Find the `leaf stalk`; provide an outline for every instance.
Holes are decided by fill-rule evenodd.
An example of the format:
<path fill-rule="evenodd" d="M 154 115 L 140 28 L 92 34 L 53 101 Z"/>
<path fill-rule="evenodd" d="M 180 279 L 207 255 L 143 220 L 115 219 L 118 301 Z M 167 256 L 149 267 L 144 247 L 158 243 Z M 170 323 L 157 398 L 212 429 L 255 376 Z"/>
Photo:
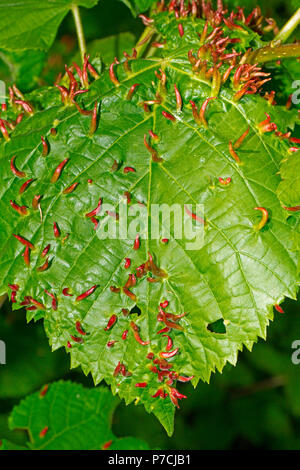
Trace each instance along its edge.
<path fill-rule="evenodd" d="M 298 26 L 300 23 L 300 8 L 298 8 L 298 9 L 295 13 L 282 28 L 275 38 L 274 41 L 278 41 L 285 42 L 291 35 Z"/>
<path fill-rule="evenodd" d="M 144 30 L 137 43 L 135 47 L 135 48 L 137 52 L 137 58 L 141 57 L 141 56 L 148 46 L 149 43 L 155 32 L 155 30 L 153 26 L 147 26 Z"/>
<path fill-rule="evenodd" d="M 86 53 L 86 45 L 84 33 L 79 9 L 77 5 L 72 5 L 71 9 L 73 14 L 76 30 L 81 57 L 83 63 L 84 57 Z"/>
<path fill-rule="evenodd" d="M 277 45 L 271 45 L 263 47 L 252 52 L 249 57 L 247 61 L 251 64 L 258 63 L 263 63 L 287 58 L 300 57 L 300 43 L 293 43 L 295 44 Z"/>

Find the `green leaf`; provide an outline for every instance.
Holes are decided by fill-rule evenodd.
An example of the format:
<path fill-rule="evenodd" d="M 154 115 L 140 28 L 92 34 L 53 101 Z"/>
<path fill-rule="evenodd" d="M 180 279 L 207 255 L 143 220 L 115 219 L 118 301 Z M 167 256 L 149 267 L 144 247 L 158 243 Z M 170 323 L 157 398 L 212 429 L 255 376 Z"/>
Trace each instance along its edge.
<path fill-rule="evenodd" d="M 11 431 L 9 428 L 8 420 L 9 416 L 8 412 L 4 413 L 0 413 L 0 436 L 2 436 L 2 441 L 4 440 L 8 440 L 8 441 L 21 446 L 25 446 L 27 441 L 27 435 L 25 431 L 19 430 Z M 8 405 L 9 408 L 11 408 L 11 403 L 6 403 L 2 400 L 1 399 L 2 409 Z"/>
<path fill-rule="evenodd" d="M 100 450 L 104 447 L 112 445 L 114 450 L 125 449 L 139 449 L 144 450 L 149 448 L 145 442 L 135 438 L 124 438 L 118 439 L 111 430 L 112 417 L 118 402 L 104 386 L 93 389 L 87 389 L 78 384 L 61 381 L 51 384 L 45 394 L 38 392 L 31 395 L 24 399 L 13 410 L 9 418 L 10 429 L 22 429 L 27 431 L 30 439 L 25 448 L 33 450 Z M 20 450 L 24 448 L 3 440 L 0 450 Z"/>
<path fill-rule="evenodd" d="M 74 4 L 88 8 L 95 6 L 99 0 L 43 0 L 43 2 L 36 0 L 15 0 L 12 6 L 10 1 L 6 0 L 1 0 L 0 5 L 0 48 L 11 51 L 20 51 L 28 49 L 38 49 L 47 50 L 54 41 L 58 27 L 66 15 Z"/>
<path fill-rule="evenodd" d="M 14 83 L 25 92 L 29 91 L 35 87 L 38 83 L 40 74 L 43 68 L 45 57 L 45 53 L 41 51 L 31 50 L 24 52 L 16 52 L 12 53 L 3 51 L 0 51 L 0 73 L 1 79 L 10 84 Z"/>
<path fill-rule="evenodd" d="M 121 1 L 129 8 L 134 16 L 136 16 L 140 13 L 144 12 L 150 8 L 150 7 L 156 3 L 156 0 L 119 0 Z"/>
<path fill-rule="evenodd" d="M 27 450 L 27 448 L 23 446 L 21 446 L 12 442 L 11 442 L 6 439 L 4 439 L 1 441 L 0 450 L 8 451 L 11 450 Z"/>
<path fill-rule="evenodd" d="M 298 152 L 294 152 L 294 153 L 288 156 L 283 162 L 281 166 L 280 172 L 282 180 L 278 188 L 278 197 L 282 202 L 284 206 L 291 207 L 300 206 L 300 177 L 298 169 L 299 169 L 299 156 Z"/>
<path fill-rule="evenodd" d="M 195 72 L 188 58 L 188 51 L 192 46 L 196 51 L 205 20 L 183 18 L 184 36 L 180 38 L 175 18 L 165 13 L 156 18 L 156 28 L 167 42 L 162 57 L 130 60 L 130 72 L 121 64 L 112 66 L 120 85 L 111 82 L 108 70 L 90 86 L 89 93 L 78 98 L 81 107 L 92 111 L 96 99 L 99 104 L 97 132 L 90 136 L 91 117 L 81 115 L 73 105 L 61 106 L 57 89 L 57 103 L 50 107 L 55 90 L 43 91 L 38 110 L 44 98 L 46 108 L 23 120 L 11 135 L 11 141 L 1 144 L 0 177 L 3 184 L 0 190 L 1 224 L 1 292 L 6 292 L 8 284 L 18 283 L 16 308 L 28 295 L 45 305 L 45 310 L 28 310 L 28 320 L 42 318 L 53 349 L 64 347 L 70 353 L 72 367 L 81 366 L 85 374 L 91 373 L 96 384 L 104 379 L 127 403 L 141 403 L 161 421 L 168 433 L 172 433 L 175 408 L 170 399 L 171 389 L 167 380 L 159 381 L 147 356 L 152 351 L 157 362 L 166 347 L 166 337 L 156 333 L 165 325 L 158 316 L 159 303 L 169 300 L 168 312 L 185 316 L 180 319 L 178 328 L 169 333 L 178 352 L 169 362 L 175 374 L 194 377 L 193 386 L 200 380 L 209 381 L 212 371 L 221 371 L 227 362 L 235 364 L 244 344 L 250 351 L 259 336 L 265 338 L 268 324 L 273 318 L 273 306 L 287 297 L 295 298 L 298 286 L 299 251 L 295 250 L 294 235 L 300 231 L 290 224 L 276 192 L 281 179 L 279 172 L 282 160 L 288 156 L 289 143 L 272 132 L 263 132 L 259 125 L 269 113 L 281 133 L 294 128 L 296 113 L 279 106 L 272 106 L 260 95 L 246 95 L 236 102 L 231 76 L 222 87 L 217 99 L 210 102 L 205 113 L 208 128 L 195 121 L 190 101 L 194 101 L 199 108 L 214 92 L 210 78 Z M 100 239 L 100 233 L 86 214 L 96 208 L 100 198 L 118 213 L 124 205 L 126 191 L 131 193 L 131 204 L 143 203 L 151 210 L 152 204 L 177 204 L 184 211 L 184 204 L 203 204 L 205 211 L 204 245 L 194 250 L 187 248 L 188 236 L 175 237 L 173 220 L 168 244 L 160 239 L 142 239 L 139 250 L 133 250 L 135 236 L 123 239 Z M 131 272 L 148 261 L 150 252 L 156 265 L 168 275 L 159 278 L 153 265 L 132 289 L 136 299 L 129 298 L 122 290 Z M 242 53 L 259 40 L 252 31 L 234 32 L 225 28 L 224 34 L 243 39 L 234 46 Z M 19 187 L 25 180 L 13 176 L 9 162 L 15 154 L 17 168 L 26 172 L 26 178 L 35 178 L 29 188 L 20 196 Z M 30 259 L 30 267 L 26 267 L 22 255 L 24 248 L 12 235 L 20 235 L 34 244 Z M 162 162 L 155 162 L 143 143 L 151 128 L 160 138 L 151 142 Z M 230 151 L 229 143 L 237 140 L 249 127 L 249 133 L 238 150 L 239 164 Z M 50 183 L 54 170 L 65 158 L 69 159 L 57 183 Z M 36 271 L 45 261 L 40 253 L 50 243 L 49 268 L 43 272 Z M 29 216 L 21 217 L 10 205 L 11 200 L 29 208 Z M 150 345 L 137 343 L 130 325 L 131 320 L 139 327 L 141 338 Z M 266 208 L 269 215 L 267 224 L 258 231 L 262 215 L 257 207 Z M 177 110 L 174 88 L 175 83 L 183 100 L 182 111 Z M 32 209 L 33 195 L 42 195 L 41 211 Z M 146 100 L 155 100 L 161 95 L 161 102 L 145 110 L 142 103 Z M 50 154 L 42 155 L 41 135 L 47 138 Z M 120 361 L 132 375 L 114 374 Z M 74 300 L 93 286 L 98 286 L 86 299 Z M 54 309 L 45 289 L 56 296 L 58 308 Z M 169 396 L 165 399 L 152 397 L 162 387 Z M 111 329 L 105 330 L 111 315 L 117 315 L 117 321 Z M 73 193 L 66 195 L 62 191 L 74 183 L 79 183 Z M 130 100 L 126 99 L 132 84 L 139 84 Z M 163 70 L 166 75 L 166 90 L 158 77 Z M 59 225 L 60 237 L 54 237 L 53 222 Z M 76 332 L 76 321 L 80 323 L 87 335 Z M 130 269 L 123 268 L 126 256 L 132 259 Z M 105 212 L 98 214 L 101 229 L 105 222 Z M 221 185 L 220 178 L 232 178 L 229 185 Z M 63 288 L 69 288 L 73 298 L 63 295 Z M 162 113 L 172 113 L 176 122 L 166 118 Z M 124 167 L 134 167 L 135 172 L 124 173 Z M 122 314 L 123 308 L 131 310 L 129 317 Z M 119 293 L 111 292 L 112 285 L 121 289 Z M 121 339 L 124 330 L 128 330 L 127 340 Z M 219 68 L 222 74 L 228 68 L 228 64 Z M 147 384 L 146 388 L 135 387 L 142 382 Z M 57 130 L 55 137 L 50 131 L 54 126 Z M 159 282 L 147 282 L 154 276 Z M 109 348 L 109 341 L 117 342 Z"/>

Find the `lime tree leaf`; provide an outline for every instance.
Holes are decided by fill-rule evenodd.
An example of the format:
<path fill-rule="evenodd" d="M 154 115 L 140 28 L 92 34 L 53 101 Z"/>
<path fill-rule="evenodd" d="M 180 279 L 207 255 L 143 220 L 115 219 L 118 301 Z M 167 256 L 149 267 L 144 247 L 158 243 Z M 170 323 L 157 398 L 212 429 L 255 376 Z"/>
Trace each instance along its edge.
<path fill-rule="evenodd" d="M 0 436 L 2 437 L 2 441 L 5 439 L 16 444 L 21 446 L 25 446 L 27 441 L 27 436 L 25 431 L 19 430 L 11 431 L 9 428 L 8 422 L 9 414 L 8 409 L 6 413 L 1 413 L 0 416 Z M 12 405 L 10 405 L 6 403 L 7 408 Z M 3 410 L 3 405 L 4 403 L 2 400 L 2 408 Z"/>
<path fill-rule="evenodd" d="M 11 450 L 27 450 L 27 448 L 23 446 L 21 446 L 12 442 L 8 441 L 7 439 L 3 439 L 1 442 L 0 446 L 0 450 L 8 451 Z"/>
<path fill-rule="evenodd" d="M 113 445 L 114 450 L 125 449 L 139 449 L 144 450 L 149 448 L 145 442 L 135 438 L 124 438 L 118 439 L 111 430 L 112 415 L 118 403 L 117 399 L 113 397 L 108 389 L 104 387 L 100 387 L 93 389 L 87 389 L 80 385 L 71 382 L 61 381 L 50 385 L 48 389 L 33 394 L 24 399 L 13 410 L 9 419 L 10 429 L 22 429 L 27 431 L 30 440 L 27 444 L 27 449 L 36 450 L 99 450 Z M 13 444 L 4 439 L 0 450 L 20 450 L 25 448 Z"/>
<path fill-rule="evenodd" d="M 119 0 L 121 1 L 129 8 L 134 16 L 138 15 L 140 13 L 144 12 L 150 8 L 150 7 L 156 3 L 156 0 Z"/>
<path fill-rule="evenodd" d="M 199 18 L 197 21 L 193 22 L 188 18 L 182 18 L 176 19 L 174 15 L 170 15 L 167 11 L 162 11 L 154 15 L 155 23 L 155 27 L 157 31 L 167 42 L 161 50 L 162 55 L 168 55 L 170 51 L 177 50 L 184 46 L 195 51 L 199 49 L 200 42 L 199 39 L 199 35 L 201 36 L 205 23 L 205 19 Z M 233 30 L 223 25 L 224 33 L 232 39 L 237 39 L 240 41 L 235 44 L 234 49 L 238 52 L 245 51 L 245 49 L 250 47 L 255 48 L 261 47 L 266 44 L 258 33 L 243 25 L 241 30 Z M 183 35 L 179 35 L 179 25 L 182 25 Z M 210 25 L 207 33 L 212 33 L 213 29 Z"/>
<path fill-rule="evenodd" d="M 59 91 L 50 88 L 41 94 L 38 108 L 31 117 L 24 118 L 10 134 L 10 140 L 1 144 L 0 187 L 1 231 L 0 293 L 8 291 L 8 284 L 18 284 L 15 308 L 25 301 L 28 305 L 28 320 L 42 319 L 53 350 L 63 347 L 70 353 L 72 367 L 81 366 L 85 374 L 91 373 L 96 384 L 105 380 L 126 403 L 140 403 L 160 420 L 168 433 L 172 433 L 176 400 L 172 400 L 177 377 L 192 377 L 194 387 L 199 380 L 209 381 L 212 371 L 221 371 L 227 362 L 235 364 L 240 350 L 245 346 L 250 350 L 259 337 L 266 338 L 266 329 L 273 316 L 273 306 L 287 297 L 295 298 L 299 282 L 297 268 L 299 256 L 294 243 L 295 229 L 289 222 L 276 191 L 280 182 L 280 164 L 288 155 L 289 144 L 274 132 L 265 132 L 266 112 L 282 133 L 294 127 L 295 113 L 279 106 L 272 106 L 260 95 L 245 95 L 237 101 L 231 74 L 215 100 L 210 101 L 205 113 L 207 128 L 193 112 L 191 101 L 199 110 L 204 101 L 216 92 L 210 76 L 202 75 L 192 66 L 187 54 L 192 44 L 195 52 L 204 23 L 203 19 L 182 19 L 185 33 L 181 39 L 174 16 L 163 13 L 163 22 L 156 18 L 157 28 L 166 42 L 162 57 L 124 61 L 114 65 L 89 87 L 89 92 L 78 97 L 78 104 L 88 112 L 98 105 L 96 130 L 91 133 L 91 117 L 81 114 L 73 104 L 61 105 Z M 182 237 L 173 231 L 181 222 L 170 221 L 171 232 L 166 241 L 161 230 L 157 237 L 140 238 L 140 247 L 134 245 L 136 233 L 121 237 L 103 238 L 108 222 L 116 220 L 123 210 L 147 207 L 146 224 L 151 231 L 151 214 L 157 204 L 167 207 L 177 204 L 183 217 L 192 221 L 196 203 L 204 205 L 204 224 L 198 219 L 198 231 L 204 230 L 204 243 L 191 250 L 188 235 L 184 230 Z M 234 45 L 242 54 L 257 38 L 246 28 L 244 32 L 223 31 L 233 39 L 245 38 Z M 168 341 L 159 331 L 170 326 L 168 319 L 173 319 L 169 333 L 176 354 L 165 363 L 161 360 Z M 30 250 L 30 263 L 25 264 L 24 247 L 12 234 L 23 237 L 35 246 Z M 229 146 L 249 129 L 249 133 L 235 153 Z M 17 169 L 26 173 L 24 179 L 13 175 L 10 162 L 14 155 Z M 27 216 L 20 216 L 10 202 L 29 208 Z M 49 245 L 48 266 L 41 272 L 38 268 L 44 265 L 43 249 Z M 124 288 L 130 274 L 138 278 L 128 293 Z M 57 182 L 53 177 L 55 169 L 67 158 Z M 268 211 L 268 222 L 260 228 L 262 214 L 258 207 Z M 174 89 L 175 84 L 182 98 L 182 109 L 178 109 Z M 43 157 L 41 135 L 48 141 L 48 154 Z M 20 186 L 28 179 L 34 179 L 26 191 L 20 194 Z M 31 203 L 36 194 L 42 197 L 35 211 Z M 158 136 L 144 145 L 150 129 Z M 158 308 L 166 299 L 168 318 Z M 137 84 L 131 99 L 127 99 L 130 88 Z M 126 270 L 124 258 L 130 258 L 132 264 Z M 72 192 L 65 194 L 64 190 L 77 183 Z M 185 204 L 191 204 L 190 216 L 186 213 Z M 228 64 L 218 68 L 222 74 L 227 70 Z M 55 92 L 57 103 L 49 106 Z M 111 204 L 107 214 L 103 204 Z M 47 109 L 40 109 L 44 98 Z M 154 397 L 159 391 L 166 398 Z M 108 328 L 109 319 L 117 320 Z M 130 204 L 124 194 L 130 192 Z M 213 64 L 208 59 L 207 72 Z"/>
<path fill-rule="evenodd" d="M 144 441 L 134 437 L 123 437 L 125 438 L 120 438 L 112 442 L 111 447 L 110 445 L 109 450 L 148 450 L 149 448 L 147 444 Z"/>
<path fill-rule="evenodd" d="M 300 248 L 300 231 L 299 227 L 300 223 L 300 180 L 298 168 L 299 168 L 299 151 L 296 151 L 283 160 L 280 169 L 280 175 L 282 179 L 277 190 L 278 197 L 282 205 L 285 209 L 286 215 L 288 222 L 293 229 L 293 239 L 294 249 L 298 251 Z M 299 263 L 299 270 L 300 268 L 300 261 Z"/>
<path fill-rule="evenodd" d="M 10 84 L 14 83 L 25 92 L 29 91 L 37 86 L 40 74 L 43 68 L 45 58 L 45 54 L 43 51 L 33 50 L 29 50 L 25 52 L 10 52 L 0 51 L 0 75 L 1 79 Z"/>
<path fill-rule="evenodd" d="M 288 156 L 282 163 L 280 172 L 282 180 L 278 188 L 278 198 L 282 201 L 283 205 L 287 207 L 291 207 L 300 206 L 300 177 L 298 169 L 299 169 L 299 152 L 295 152 Z"/>
<path fill-rule="evenodd" d="M 58 28 L 60 24 L 73 5 L 77 5 L 88 8 L 95 6 L 99 0 L 43 0 L 43 2 L 36 0 L 15 0 L 13 3 L 8 0 L 1 0 L 0 5 L 0 48 L 12 51 L 19 51 L 29 49 L 38 49 L 47 50 L 53 42 Z"/>

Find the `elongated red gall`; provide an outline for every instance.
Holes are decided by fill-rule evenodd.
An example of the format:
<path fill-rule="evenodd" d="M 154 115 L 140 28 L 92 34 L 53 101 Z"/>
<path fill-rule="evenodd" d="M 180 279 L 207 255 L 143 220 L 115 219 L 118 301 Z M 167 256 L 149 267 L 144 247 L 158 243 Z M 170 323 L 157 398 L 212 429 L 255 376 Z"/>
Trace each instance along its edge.
<path fill-rule="evenodd" d="M 60 230 L 57 223 L 55 221 L 53 224 L 53 228 L 54 236 L 57 238 L 61 237 L 60 236 Z"/>
<path fill-rule="evenodd" d="M 132 172 L 133 172 L 133 173 L 137 171 L 132 167 L 126 166 L 128 167 L 124 167 L 123 172 L 126 174 Z"/>
<path fill-rule="evenodd" d="M 10 204 L 11 206 L 19 215 L 24 216 L 28 214 L 28 208 L 25 206 L 20 206 L 14 202 L 15 201 L 10 200 Z"/>
<path fill-rule="evenodd" d="M 24 182 L 21 186 L 19 190 L 19 194 L 23 194 L 30 185 L 34 180 L 32 177 L 31 179 L 28 179 L 25 183 Z"/>
<path fill-rule="evenodd" d="M 137 234 L 134 242 L 133 248 L 134 250 L 138 250 L 140 247 L 140 236 L 141 235 Z"/>
<path fill-rule="evenodd" d="M 19 235 L 13 234 L 12 234 L 17 240 L 25 246 L 27 246 L 32 250 L 36 249 L 35 248 L 33 244 L 26 239 Z"/>
<path fill-rule="evenodd" d="M 49 266 L 49 262 L 48 258 L 47 258 L 43 265 L 37 268 L 37 269 L 38 272 L 42 272 L 47 270 Z"/>
<path fill-rule="evenodd" d="M 85 217 L 90 218 L 95 216 L 99 214 L 101 210 L 102 202 L 102 198 L 99 198 L 98 204 L 97 207 L 88 213 L 85 214 Z"/>
<path fill-rule="evenodd" d="M 98 285 L 95 285 L 93 286 L 83 293 L 77 296 L 76 299 L 77 303 L 79 301 L 81 301 L 86 298 L 90 296 L 98 287 Z"/>
<path fill-rule="evenodd" d="M 20 178 L 26 177 L 26 173 L 22 171 L 16 169 L 14 161 L 15 163 L 16 156 L 14 156 L 11 158 L 10 165 L 11 171 L 12 171 L 14 175 Z"/>
<path fill-rule="evenodd" d="M 86 333 L 83 329 L 81 324 L 80 321 L 76 321 L 75 326 L 76 329 L 78 333 L 84 336 L 86 335 Z"/>
<path fill-rule="evenodd" d="M 130 322 L 130 326 L 133 332 L 135 338 L 138 343 L 144 346 L 149 345 L 150 343 L 150 341 L 143 341 L 140 337 L 139 333 L 139 329 L 137 325 L 132 321 Z"/>
<path fill-rule="evenodd" d="M 124 268 L 127 269 L 130 267 L 131 263 L 131 259 L 129 258 L 125 258 Z"/>
<path fill-rule="evenodd" d="M 178 25 L 178 29 L 180 37 L 183 37 L 184 33 L 184 29 L 182 24 L 180 22 Z"/>
<path fill-rule="evenodd" d="M 236 163 L 240 164 L 241 162 L 240 158 L 239 157 L 234 149 L 233 145 L 231 141 L 229 141 L 229 151 L 231 155 L 236 162 Z"/>
<path fill-rule="evenodd" d="M 175 116 L 170 113 L 166 111 L 162 111 L 162 115 L 168 120 L 173 121 L 171 122 L 175 122 L 176 120 Z"/>
<path fill-rule="evenodd" d="M 254 227 L 255 230 L 258 231 L 260 230 L 267 224 L 269 216 L 267 209 L 266 209 L 263 207 L 255 207 L 254 209 L 259 211 L 262 213 L 262 217 L 260 222 L 256 225 Z"/>
<path fill-rule="evenodd" d="M 65 166 L 69 159 L 67 158 L 66 158 L 58 165 L 53 174 L 51 179 L 51 183 L 56 183 L 59 178 L 64 167 Z"/>
<path fill-rule="evenodd" d="M 42 154 L 43 156 L 47 156 L 49 151 L 48 144 L 43 136 L 41 136 L 42 145 L 43 151 L 42 149 Z"/>
<path fill-rule="evenodd" d="M 27 245 L 25 248 L 25 250 L 22 256 L 23 256 L 25 264 L 29 267 L 30 265 L 30 249 Z"/>
<path fill-rule="evenodd" d="M 114 314 L 113 314 L 108 321 L 107 326 L 103 329 L 106 331 L 110 330 L 114 325 L 117 321 L 117 316 Z"/>
<path fill-rule="evenodd" d="M 136 89 L 139 85 L 140 84 L 135 83 L 137 84 L 133 84 L 130 88 L 126 97 L 126 99 L 130 101 L 131 100 L 134 93 Z"/>
<path fill-rule="evenodd" d="M 73 192 L 75 190 L 79 183 L 76 182 L 72 184 L 68 187 L 63 190 L 63 194 L 69 194 Z"/>
<path fill-rule="evenodd" d="M 281 306 L 277 304 L 274 305 L 274 306 L 277 311 L 282 314 L 284 314 L 285 313 Z"/>
<path fill-rule="evenodd" d="M 143 388 L 147 387 L 147 383 L 145 382 L 139 382 L 141 383 L 136 383 L 135 386 L 137 388 Z"/>

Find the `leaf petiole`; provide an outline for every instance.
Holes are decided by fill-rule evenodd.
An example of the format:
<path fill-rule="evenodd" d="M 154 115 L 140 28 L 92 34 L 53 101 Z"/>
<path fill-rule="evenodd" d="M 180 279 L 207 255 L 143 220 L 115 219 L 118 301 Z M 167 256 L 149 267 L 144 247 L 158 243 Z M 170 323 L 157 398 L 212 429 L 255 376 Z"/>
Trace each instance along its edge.
<path fill-rule="evenodd" d="M 298 8 L 298 9 L 295 13 L 288 21 L 277 35 L 274 40 L 275 42 L 279 41 L 284 42 L 288 39 L 300 23 L 300 8 Z"/>
<path fill-rule="evenodd" d="M 137 56 L 138 58 L 141 57 L 141 56 L 146 49 L 149 43 L 155 32 L 155 29 L 151 26 L 147 26 L 144 30 L 137 43 L 135 47 L 135 48 L 137 52 Z"/>
<path fill-rule="evenodd" d="M 79 47 L 81 55 L 82 62 L 84 61 L 84 57 L 86 53 L 86 44 L 83 30 L 81 18 L 79 9 L 77 5 L 72 5 L 72 8 L 71 8 L 73 15 L 76 28 L 76 32 L 78 40 Z"/>
<path fill-rule="evenodd" d="M 256 50 L 251 53 L 248 60 L 250 64 L 259 63 L 263 63 L 280 59 L 291 58 L 296 57 L 300 57 L 300 43 L 293 43 L 295 44 L 277 45 L 272 45 L 266 46 Z"/>

